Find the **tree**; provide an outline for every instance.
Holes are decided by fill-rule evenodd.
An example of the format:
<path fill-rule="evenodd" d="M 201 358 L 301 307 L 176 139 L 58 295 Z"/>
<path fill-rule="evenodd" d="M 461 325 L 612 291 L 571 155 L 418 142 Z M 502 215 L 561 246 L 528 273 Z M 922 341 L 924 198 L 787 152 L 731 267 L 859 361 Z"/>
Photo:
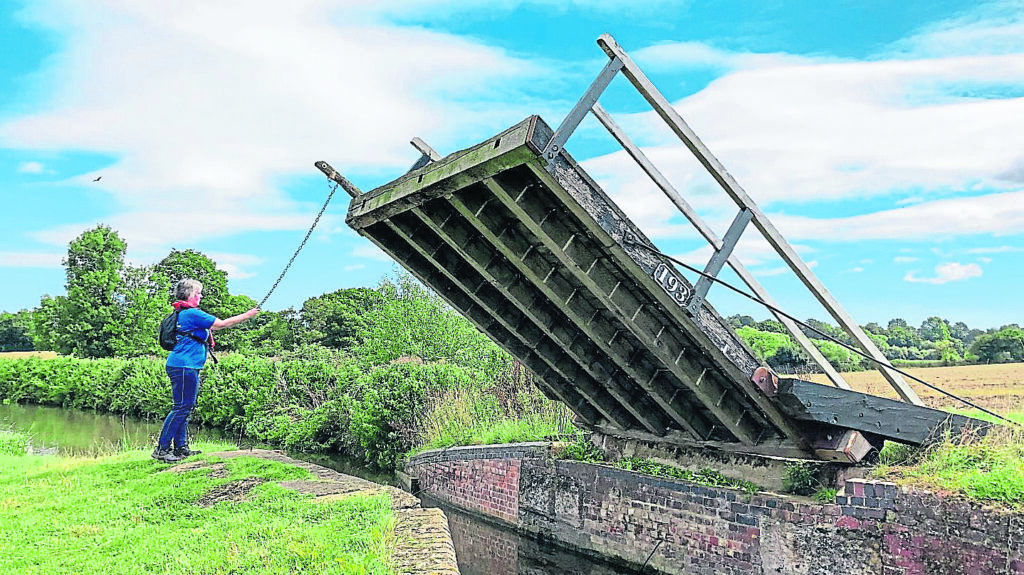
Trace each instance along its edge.
<path fill-rule="evenodd" d="M 26 309 L 15 313 L 0 312 L 0 351 L 26 351 L 34 349 L 34 341 L 31 333 L 32 325 L 31 313 Z"/>
<path fill-rule="evenodd" d="M 343 289 L 305 300 L 300 311 L 300 317 L 306 332 L 303 336 L 303 340 L 308 343 L 316 343 L 330 348 L 347 349 L 359 343 L 359 334 L 366 331 L 371 311 L 383 303 L 383 297 L 380 292 L 366 288 Z"/>
<path fill-rule="evenodd" d="M 753 327 L 749 326 L 745 326 L 735 331 L 752 350 L 758 359 L 764 361 L 777 353 L 780 348 L 786 348 L 795 349 L 795 345 L 789 335 L 780 333 L 760 331 Z"/>
<path fill-rule="evenodd" d="M 63 345 L 59 334 L 60 332 L 59 319 L 61 315 L 60 311 L 63 305 L 64 296 L 52 297 L 45 293 L 41 299 L 39 307 L 32 314 L 32 320 L 31 333 L 33 337 L 35 349 L 60 352 Z"/>
<path fill-rule="evenodd" d="M 747 326 L 752 326 L 757 323 L 755 319 L 748 315 L 743 315 L 738 314 L 727 317 L 726 320 L 733 329 L 738 329 Z"/>
<path fill-rule="evenodd" d="M 950 337 L 950 331 L 948 322 L 944 319 L 937 316 L 931 316 L 922 322 L 919 332 L 922 339 L 933 342 L 944 341 Z"/>
<path fill-rule="evenodd" d="M 754 327 L 760 331 L 784 334 L 788 334 L 788 330 L 782 322 L 772 319 L 767 319 L 757 323 Z"/>
<path fill-rule="evenodd" d="M 1014 325 L 1002 327 L 999 331 L 979 336 L 970 348 L 973 353 L 977 355 L 980 361 L 988 363 L 1001 363 L 1019 361 L 1024 361 L 1024 330 Z"/>
<path fill-rule="evenodd" d="M 111 336 L 110 346 L 113 354 L 119 357 L 131 357 L 161 354 L 155 331 L 161 320 L 169 311 L 165 302 L 170 285 L 166 276 L 150 267 L 126 268 L 121 289 L 117 299 L 118 311 L 116 318 L 107 328 Z"/>
<path fill-rule="evenodd" d="M 126 244 L 113 229 L 103 224 L 84 232 L 69 244 L 68 254 L 64 261 L 66 268 L 66 297 L 50 300 L 45 323 L 54 331 L 45 337 L 51 340 L 56 352 L 64 354 L 72 354 L 83 357 L 108 357 L 112 354 L 111 341 L 112 335 L 108 326 L 118 319 L 118 305 L 117 296 L 122 285 Z"/>
<path fill-rule="evenodd" d="M 882 335 L 884 338 L 885 328 L 881 327 L 878 323 L 874 322 L 870 322 L 862 327 L 864 331 L 870 334 L 878 335 Z"/>
<path fill-rule="evenodd" d="M 188 278 L 196 280 L 203 284 L 202 309 L 218 317 L 227 317 L 234 308 L 227 286 L 227 273 L 217 268 L 216 263 L 209 257 L 196 250 L 190 249 L 182 251 L 173 249 L 170 253 L 155 266 L 155 271 L 161 273 L 168 279 L 172 291 L 180 280 Z M 173 299 L 173 291 L 167 293 L 169 304 Z"/>

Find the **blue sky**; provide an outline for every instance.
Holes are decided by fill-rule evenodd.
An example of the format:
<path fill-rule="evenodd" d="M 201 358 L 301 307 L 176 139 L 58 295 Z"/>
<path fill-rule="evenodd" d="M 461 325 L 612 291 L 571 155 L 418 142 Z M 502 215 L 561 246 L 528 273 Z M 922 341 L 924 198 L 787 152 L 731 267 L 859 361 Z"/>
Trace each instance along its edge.
<path fill-rule="evenodd" d="M 606 31 L 616 37 L 860 324 L 900 317 L 917 324 L 932 314 L 984 328 L 1024 322 L 1018 287 L 1024 251 L 1024 2 L 729 2 L 519 1 L 293 2 L 180 2 L 173 9 L 159 3 L 0 0 L 0 259 L 0 310 L 38 306 L 40 295 L 64 293 L 62 258 L 69 240 L 98 222 L 113 226 L 127 240 L 132 264 L 153 264 L 174 248 L 202 250 L 229 272 L 231 290 L 260 300 L 292 253 L 329 189 L 311 163 L 325 159 L 367 191 L 401 175 L 419 155 L 407 142 L 418 135 L 444 154 L 472 145 L 535 112 L 556 126 L 607 60 L 594 41 Z M 587 118 L 566 147 L 663 250 L 701 267 L 711 254 L 703 241 L 593 119 Z M 348 197 L 338 194 L 320 226 L 266 307 L 277 310 L 343 287 L 374 286 L 395 264 L 343 224 Z M 721 236 L 737 209 L 620 76 L 600 101 Z M 802 318 L 827 316 L 751 227 L 736 253 L 786 309 Z M 722 314 L 748 313 L 762 319 L 767 313 L 713 288 L 709 297 Z"/>

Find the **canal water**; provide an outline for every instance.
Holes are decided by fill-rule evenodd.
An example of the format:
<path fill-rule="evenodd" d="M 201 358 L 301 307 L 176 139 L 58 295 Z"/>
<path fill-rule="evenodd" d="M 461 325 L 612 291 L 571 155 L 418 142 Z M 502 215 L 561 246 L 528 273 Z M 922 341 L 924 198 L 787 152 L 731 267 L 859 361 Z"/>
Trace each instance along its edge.
<path fill-rule="evenodd" d="M 597 562 L 554 546 L 541 543 L 428 498 L 422 498 L 424 507 L 441 507 L 447 515 L 459 565 L 462 575 L 615 575 L 636 573 Z M 33 405 L 0 404 L 0 429 L 23 432 L 30 436 L 29 452 L 40 454 L 87 455 L 114 451 L 123 448 L 144 448 L 152 446 L 161 429 L 162 421 L 138 419 L 94 412 Z M 376 472 L 349 458 L 290 452 L 289 456 L 382 484 L 398 485 L 393 475 Z M 216 428 L 193 428 L 194 440 L 236 441 L 233 437 Z"/>

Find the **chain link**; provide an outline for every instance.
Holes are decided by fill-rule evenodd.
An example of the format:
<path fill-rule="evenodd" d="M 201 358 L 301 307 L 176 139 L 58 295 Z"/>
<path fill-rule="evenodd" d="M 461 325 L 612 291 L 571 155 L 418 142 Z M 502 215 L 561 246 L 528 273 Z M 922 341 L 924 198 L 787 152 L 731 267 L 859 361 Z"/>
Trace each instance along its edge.
<path fill-rule="evenodd" d="M 269 291 L 259 303 L 257 307 L 262 308 L 267 300 L 279 284 L 299 253 L 304 247 L 325 211 L 330 201 L 339 186 L 336 182 L 331 189 L 328 196 L 302 241 L 272 286 Z"/>

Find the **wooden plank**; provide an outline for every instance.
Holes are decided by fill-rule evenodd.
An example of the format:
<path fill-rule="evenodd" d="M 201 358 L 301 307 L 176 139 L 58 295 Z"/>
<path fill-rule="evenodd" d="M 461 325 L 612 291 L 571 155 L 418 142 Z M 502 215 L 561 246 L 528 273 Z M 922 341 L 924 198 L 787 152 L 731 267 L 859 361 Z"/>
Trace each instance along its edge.
<path fill-rule="evenodd" d="M 878 361 L 879 371 L 904 400 L 915 405 L 924 404 L 899 373 L 885 367 L 889 362 L 860 327 L 831 294 L 752 199 L 699 138 L 667 100 L 610 35 L 604 34 L 598 39 L 598 43 L 610 58 L 621 60 L 623 73 L 725 191 L 741 209 L 749 209 L 753 215 L 752 221 L 769 243 L 829 313 L 866 353 Z"/>
<path fill-rule="evenodd" d="M 729 453 L 744 454 L 797 459 L 807 459 L 811 456 L 807 450 L 800 447 L 788 439 L 776 438 L 765 440 L 755 445 L 749 445 L 737 442 L 707 441 L 696 441 L 680 431 L 671 430 L 664 436 L 657 436 L 637 430 L 620 430 L 604 425 L 593 426 L 580 425 L 585 429 L 616 437 L 691 448 L 718 450 Z"/>
<path fill-rule="evenodd" d="M 923 445 L 946 431 L 958 434 L 967 428 L 986 429 L 992 424 L 975 419 L 921 406 L 795 379 L 781 379 L 776 400 L 782 409 L 796 420 L 816 422 L 873 434 L 913 445 Z"/>
<path fill-rule="evenodd" d="M 525 165 L 533 174 L 544 182 L 545 187 L 567 207 L 578 223 L 605 247 L 605 253 L 624 270 L 624 275 L 633 278 L 636 283 L 644 286 L 644 291 L 659 300 L 659 307 L 675 319 L 675 323 L 696 345 L 707 356 L 714 358 L 718 370 L 712 370 L 713 374 L 724 373 L 723 380 L 741 391 L 740 396 L 753 403 L 768 420 L 787 437 L 798 443 L 804 443 L 802 434 L 782 412 L 755 386 L 750 378 L 754 370 L 752 366 L 749 373 L 741 372 L 734 360 L 738 354 L 726 346 L 719 348 L 703 330 L 703 326 L 698 326 L 668 293 L 658 285 L 650 274 L 645 272 L 636 259 L 654 259 L 647 252 L 634 254 L 625 251 L 623 230 L 618 231 L 619 237 L 612 236 L 585 207 L 580 204 L 572 194 L 563 187 L 556 175 L 551 174 L 534 162 Z M 590 188 L 592 204 L 599 200 L 606 203 L 608 209 L 619 210 L 603 193 L 595 183 L 583 181 L 584 172 L 580 171 L 571 156 L 564 152 L 555 161 L 569 162 L 565 170 L 576 175 Z M 629 219 L 623 214 L 618 217 L 617 225 L 625 227 Z M 742 343 L 734 343 L 743 348 L 745 356 L 751 354 Z M 708 311 L 715 316 L 715 321 L 721 321 L 715 313 Z M 734 333 L 729 329 L 728 333 L 734 338 Z M 632 247 L 637 252 L 643 252 L 638 248 Z"/>
<path fill-rule="evenodd" d="M 470 237 L 480 237 L 467 234 L 462 237 L 453 237 L 442 218 L 455 217 L 463 217 L 449 214 L 435 218 L 422 212 L 420 208 L 416 208 L 417 215 L 441 238 L 467 261 L 473 263 L 474 269 L 494 285 L 507 289 L 515 280 L 515 275 L 503 272 L 501 276 L 495 274 L 500 269 L 490 265 L 491 261 L 478 253 L 471 253 L 472 244 L 467 244 L 465 240 Z M 508 298 L 528 317 L 552 339 L 566 346 L 566 352 L 597 381 L 605 381 L 592 372 L 594 362 L 585 360 L 578 356 L 578 350 L 572 346 L 572 342 L 565 340 L 566 335 L 557 333 L 551 325 L 541 320 L 537 314 L 541 311 L 536 308 L 533 301 L 523 301 L 513 296 Z M 624 389 L 619 388 L 619 382 L 607 381 L 606 389 L 624 409 L 652 433 L 661 434 L 665 433 L 665 424 L 661 422 L 656 413 L 646 412 L 638 406 Z M 506 257 L 498 252 L 497 257 L 507 261 Z M 494 248 L 493 244 L 488 244 L 490 250 Z M 467 221 L 466 226 L 473 227 Z"/>
<path fill-rule="evenodd" d="M 394 232 L 430 262 L 436 271 L 444 276 L 444 281 L 458 287 L 466 297 L 484 310 L 516 339 L 523 344 L 524 353 L 535 356 L 549 368 L 553 370 L 569 385 L 583 388 L 580 396 L 588 401 L 592 408 L 609 420 L 624 428 L 629 428 L 634 420 L 600 395 L 601 390 L 578 380 L 577 374 L 561 372 L 557 362 L 538 353 L 534 348 L 536 341 L 531 341 L 524 335 L 525 329 L 518 321 L 530 321 L 509 300 L 497 301 L 497 297 L 488 297 L 488 293 L 499 295 L 499 291 L 494 288 L 467 262 L 452 251 L 452 257 L 458 258 L 458 262 L 464 264 L 462 269 L 451 269 L 442 263 L 447 260 L 440 250 L 452 250 L 424 222 L 416 218 L 419 228 L 415 229 L 395 218 L 388 224 Z M 430 277 L 430 285 L 443 282 L 437 277 Z M 541 332 L 541 327 L 534 326 L 532 331 Z"/>
<path fill-rule="evenodd" d="M 534 134 L 535 125 L 540 118 L 532 116 L 522 122 L 474 147 L 448 156 L 440 161 L 432 162 L 401 177 L 394 181 L 358 196 L 350 204 L 346 220 L 349 226 L 358 230 L 437 197 L 472 184 L 500 169 L 504 166 L 513 166 L 534 158 L 535 154 L 528 145 Z"/>
<path fill-rule="evenodd" d="M 603 306 L 614 314 L 620 325 L 638 338 L 651 354 L 656 357 L 659 346 L 655 344 L 656 337 L 634 325 L 634 316 L 623 313 L 594 281 L 589 272 L 593 266 L 585 263 L 586 269 L 570 257 L 563 245 L 552 237 L 535 218 L 521 207 L 498 182 L 491 178 L 483 182 L 513 218 L 531 232 L 535 240 L 543 244 L 549 255 L 587 289 L 589 297 L 597 301 L 597 308 Z M 680 365 L 666 357 L 661 362 L 666 370 L 673 375 L 672 380 L 676 386 L 686 387 L 699 398 L 706 408 L 714 414 L 726 429 L 749 444 L 755 442 L 760 429 L 743 427 L 732 423 L 738 420 L 742 409 L 728 409 L 718 404 L 723 392 L 710 386 L 692 387 L 687 382 L 694 380 L 694 372 L 684 373 Z M 651 379 L 644 374 L 635 373 L 628 365 L 628 358 L 619 356 L 615 350 L 606 345 L 602 348 L 625 371 L 641 384 L 670 416 L 700 439 L 706 439 L 708 434 L 706 427 L 699 431 L 671 397 L 649 385 L 645 385 Z M 581 246 L 590 242 L 590 238 L 580 238 L 570 230 L 561 235 L 570 236 Z M 570 312 L 570 316 L 582 329 L 590 318 L 574 316 Z M 456 205 L 456 209 L 469 211 L 464 207 Z"/>
<path fill-rule="evenodd" d="M 716 251 L 723 247 L 722 241 L 710 227 L 648 158 L 639 147 L 634 144 L 606 111 L 596 103 L 591 112 L 652 180 Z M 786 316 L 770 310 L 777 320 L 781 322 L 800 346 L 823 371 L 834 386 L 845 389 L 851 389 L 847 382 L 803 332 L 799 326 Z M 778 307 L 777 303 L 767 291 L 741 262 L 733 254 L 726 262 L 755 295 L 770 306 Z"/>

